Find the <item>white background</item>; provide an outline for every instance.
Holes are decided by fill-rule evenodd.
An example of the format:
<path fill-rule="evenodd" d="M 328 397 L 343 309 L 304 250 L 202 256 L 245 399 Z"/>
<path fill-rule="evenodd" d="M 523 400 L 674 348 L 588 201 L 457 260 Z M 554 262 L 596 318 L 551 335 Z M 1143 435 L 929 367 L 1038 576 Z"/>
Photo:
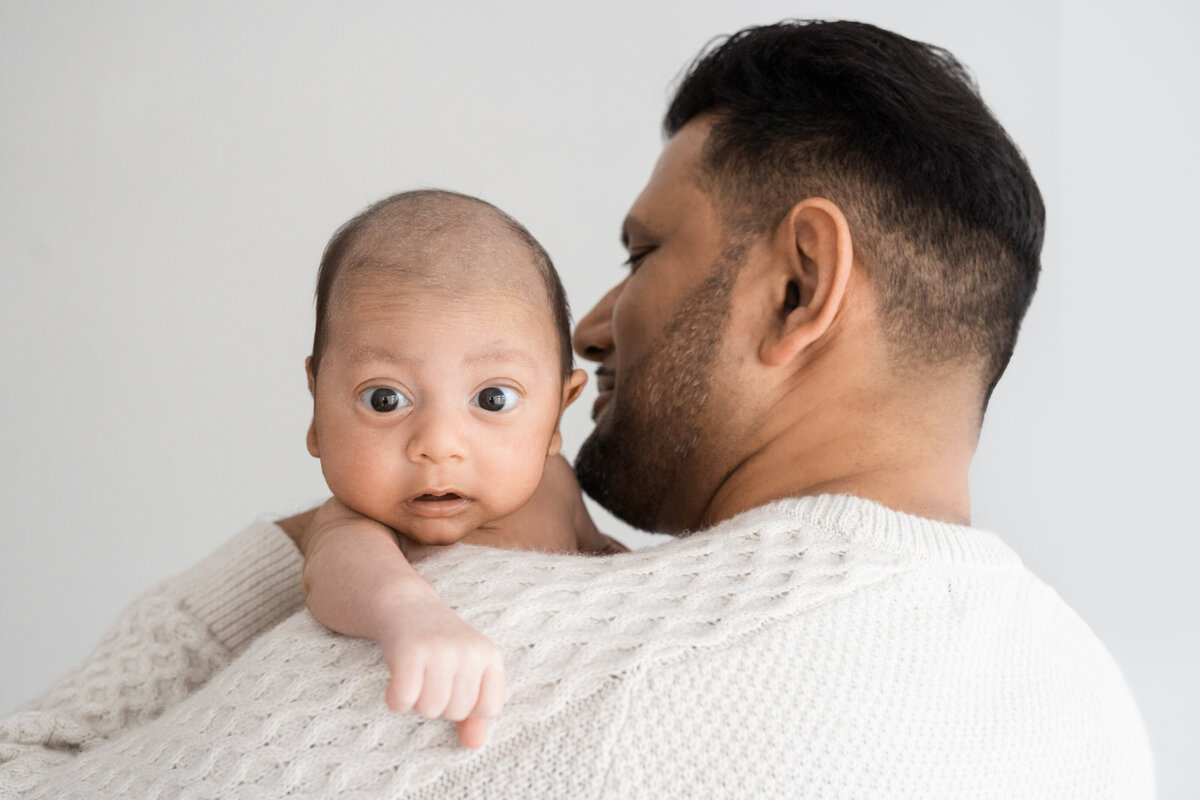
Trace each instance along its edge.
<path fill-rule="evenodd" d="M 619 278 L 618 224 L 660 149 L 659 123 L 676 74 L 711 36 L 791 16 L 860 18 L 949 48 L 974 70 L 988 102 L 1026 154 L 1048 202 L 1049 222 L 1043 277 L 1012 366 L 993 400 L 973 473 L 975 523 L 996 530 L 1090 623 L 1118 659 L 1142 707 L 1157 755 L 1163 797 L 1189 797 L 1197 781 L 1197 533 L 1196 322 L 1190 312 L 1200 296 L 1195 232 L 1199 219 L 1197 4 L 1189 2 L 827 2 L 500 3 L 130 2 L 6 2 L 0 9 L 0 714 L 18 707 L 84 655 L 120 609 L 150 584 L 189 565 L 252 519 L 301 509 L 323 498 L 321 475 L 302 445 L 309 409 L 301 367 L 311 341 L 311 293 L 320 250 L 334 228 L 370 201 L 400 189 L 437 185 L 483 196 L 527 224 L 557 261 L 578 318 Z M 567 452 L 572 454 L 587 432 L 591 388 L 566 419 Z"/>

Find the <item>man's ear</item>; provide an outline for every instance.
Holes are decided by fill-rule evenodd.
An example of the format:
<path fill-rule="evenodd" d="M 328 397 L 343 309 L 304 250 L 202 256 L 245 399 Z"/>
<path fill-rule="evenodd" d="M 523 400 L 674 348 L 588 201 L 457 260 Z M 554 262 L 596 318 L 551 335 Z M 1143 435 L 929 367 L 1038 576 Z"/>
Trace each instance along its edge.
<path fill-rule="evenodd" d="M 315 419 L 315 380 L 312 369 L 312 357 L 310 356 L 305 359 L 305 370 L 307 378 L 307 385 L 314 402 L 314 414 L 306 436 L 306 443 L 308 451 L 313 457 L 319 458 L 318 440 Z"/>
<path fill-rule="evenodd" d="M 774 245 L 783 267 L 772 275 L 771 300 L 774 306 L 773 323 L 760 348 L 760 358 L 769 365 L 780 366 L 794 359 L 826 334 L 843 307 L 854 258 L 852 240 L 847 220 L 838 206 L 824 198 L 808 198 L 794 206 L 777 228 Z"/>
<path fill-rule="evenodd" d="M 557 454 L 560 450 L 562 445 L 562 439 L 560 430 L 562 416 L 568 406 L 578 399 L 588 380 L 587 372 L 575 368 L 564 382 L 563 387 L 562 399 L 558 417 L 548 450 L 548 456 Z"/>

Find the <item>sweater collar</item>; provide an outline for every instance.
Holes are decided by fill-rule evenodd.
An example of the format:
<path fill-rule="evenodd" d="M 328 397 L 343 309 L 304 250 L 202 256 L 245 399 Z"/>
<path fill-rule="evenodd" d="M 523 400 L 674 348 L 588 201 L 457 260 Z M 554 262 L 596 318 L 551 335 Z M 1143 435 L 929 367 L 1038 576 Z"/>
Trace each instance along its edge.
<path fill-rule="evenodd" d="M 850 495 L 821 495 L 781 499 L 749 510 L 693 536 L 720 536 L 736 530 L 773 528 L 786 521 L 791 530 L 814 526 L 852 543 L 861 543 L 880 550 L 910 555 L 929 562 L 1020 565 L 1020 558 L 997 535 L 985 529 L 942 522 L 894 510 L 873 501 Z"/>

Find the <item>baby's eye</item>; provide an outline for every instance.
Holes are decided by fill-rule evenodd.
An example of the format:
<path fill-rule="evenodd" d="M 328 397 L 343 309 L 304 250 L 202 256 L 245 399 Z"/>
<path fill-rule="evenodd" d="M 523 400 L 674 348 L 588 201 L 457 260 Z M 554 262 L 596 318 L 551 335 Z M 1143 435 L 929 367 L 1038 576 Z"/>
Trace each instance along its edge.
<path fill-rule="evenodd" d="M 366 391 L 360 396 L 360 400 L 375 411 L 381 413 L 391 412 L 400 408 L 410 405 L 409 399 L 399 392 L 390 388 L 374 388 Z"/>
<path fill-rule="evenodd" d="M 473 398 L 472 403 L 487 411 L 497 412 L 508 409 L 516 405 L 519 400 L 519 396 L 515 389 L 495 386 L 483 389 Z"/>

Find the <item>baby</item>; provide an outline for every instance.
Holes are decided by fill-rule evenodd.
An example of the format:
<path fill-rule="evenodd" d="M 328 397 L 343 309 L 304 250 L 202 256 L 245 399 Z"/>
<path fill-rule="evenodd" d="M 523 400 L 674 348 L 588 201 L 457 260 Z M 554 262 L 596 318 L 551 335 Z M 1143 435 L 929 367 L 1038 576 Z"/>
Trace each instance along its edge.
<path fill-rule="evenodd" d="M 315 414 L 306 439 L 334 497 L 317 512 L 305 543 L 304 589 L 312 616 L 334 631 L 378 640 L 391 675 L 385 699 L 391 709 L 456 720 L 462 744 L 478 748 L 486 738 L 486 719 L 497 716 L 504 699 L 504 676 L 498 648 L 456 616 L 408 562 L 438 547 L 458 542 L 553 551 L 611 552 L 622 548 L 599 533 L 586 513 L 571 469 L 559 454 L 561 415 L 586 384 L 586 373 L 573 369 L 565 293 L 546 252 L 518 222 L 482 200 L 443 191 L 414 191 L 381 200 L 341 227 L 327 244 L 318 275 L 315 345 L 306 365 Z"/>

